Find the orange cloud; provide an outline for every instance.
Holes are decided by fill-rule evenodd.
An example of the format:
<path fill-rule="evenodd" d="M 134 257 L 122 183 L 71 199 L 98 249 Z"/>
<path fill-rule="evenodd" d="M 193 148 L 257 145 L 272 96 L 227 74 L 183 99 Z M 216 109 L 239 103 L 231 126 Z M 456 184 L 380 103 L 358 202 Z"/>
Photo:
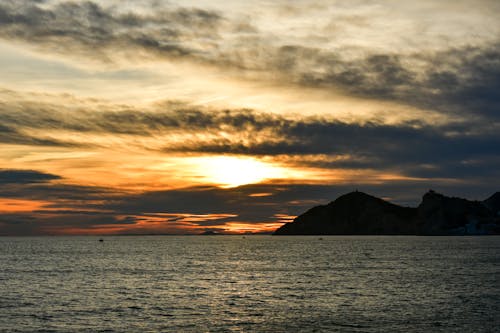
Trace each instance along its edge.
<path fill-rule="evenodd" d="M 11 213 L 30 212 L 41 209 L 52 203 L 48 201 L 34 200 L 18 199 L 0 198 L 0 213 Z"/>

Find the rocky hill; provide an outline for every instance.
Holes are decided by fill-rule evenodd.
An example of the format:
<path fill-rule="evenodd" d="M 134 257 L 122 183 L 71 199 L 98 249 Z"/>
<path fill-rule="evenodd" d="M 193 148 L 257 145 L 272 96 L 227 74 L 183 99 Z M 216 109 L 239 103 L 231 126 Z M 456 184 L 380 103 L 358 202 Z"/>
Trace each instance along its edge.
<path fill-rule="evenodd" d="M 490 210 L 494 212 L 497 217 L 500 217 L 500 192 L 497 192 L 483 202 Z"/>
<path fill-rule="evenodd" d="M 478 234 L 500 234 L 500 220 L 498 216 L 500 195 L 496 194 L 483 202 L 471 201 L 465 199 L 448 197 L 430 190 L 423 196 L 422 203 L 416 208 L 402 207 L 364 193 L 356 191 L 341 196 L 329 204 L 315 207 L 296 218 L 293 222 L 284 224 L 273 234 L 278 235 L 455 235 Z"/>
<path fill-rule="evenodd" d="M 419 234 L 441 235 L 439 234 L 489 234 L 494 233 L 495 225 L 495 213 L 484 202 L 474 201 L 470 201 L 462 198 L 448 197 L 430 190 L 423 197 L 422 203 L 419 205 L 418 210 Z"/>

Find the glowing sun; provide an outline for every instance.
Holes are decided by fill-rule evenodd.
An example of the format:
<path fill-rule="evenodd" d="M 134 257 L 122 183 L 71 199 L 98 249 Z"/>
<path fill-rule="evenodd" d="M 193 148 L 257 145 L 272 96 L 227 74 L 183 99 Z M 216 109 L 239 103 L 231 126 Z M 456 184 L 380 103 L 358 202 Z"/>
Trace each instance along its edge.
<path fill-rule="evenodd" d="M 228 188 L 248 184 L 257 183 L 267 179 L 281 178 L 287 173 L 284 168 L 272 165 L 253 158 L 243 157 L 216 156 L 210 157 L 201 157 L 197 158 L 201 173 L 205 179 L 222 187 Z"/>

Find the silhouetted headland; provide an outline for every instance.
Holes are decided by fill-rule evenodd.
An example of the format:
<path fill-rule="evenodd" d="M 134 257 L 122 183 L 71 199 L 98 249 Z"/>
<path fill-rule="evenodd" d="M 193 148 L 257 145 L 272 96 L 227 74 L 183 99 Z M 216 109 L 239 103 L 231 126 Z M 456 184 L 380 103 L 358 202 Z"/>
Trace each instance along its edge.
<path fill-rule="evenodd" d="M 274 235 L 485 235 L 500 234 L 500 191 L 483 201 L 472 201 L 460 198 L 444 196 L 431 190 L 425 194 L 419 206 L 415 208 L 403 207 L 364 193 L 356 191 L 341 196 L 329 204 L 314 207 L 296 218 L 291 222 L 285 224 L 275 231 Z"/>

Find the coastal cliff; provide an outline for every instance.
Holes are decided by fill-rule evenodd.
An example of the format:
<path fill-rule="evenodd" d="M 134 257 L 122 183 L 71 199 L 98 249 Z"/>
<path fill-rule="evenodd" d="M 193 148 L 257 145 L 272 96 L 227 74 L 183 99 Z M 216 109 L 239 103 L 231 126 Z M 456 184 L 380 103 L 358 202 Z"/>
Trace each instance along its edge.
<path fill-rule="evenodd" d="M 482 202 L 450 197 L 431 191 L 424 195 L 421 203 L 417 208 L 403 207 L 364 193 L 356 191 L 341 196 L 329 204 L 314 207 L 298 217 L 292 222 L 285 224 L 275 231 L 274 235 L 459 235 L 500 234 L 500 196 L 499 192 Z"/>
<path fill-rule="evenodd" d="M 500 192 L 497 192 L 483 202 L 488 209 L 489 209 L 493 212 L 495 216 L 500 218 Z"/>

